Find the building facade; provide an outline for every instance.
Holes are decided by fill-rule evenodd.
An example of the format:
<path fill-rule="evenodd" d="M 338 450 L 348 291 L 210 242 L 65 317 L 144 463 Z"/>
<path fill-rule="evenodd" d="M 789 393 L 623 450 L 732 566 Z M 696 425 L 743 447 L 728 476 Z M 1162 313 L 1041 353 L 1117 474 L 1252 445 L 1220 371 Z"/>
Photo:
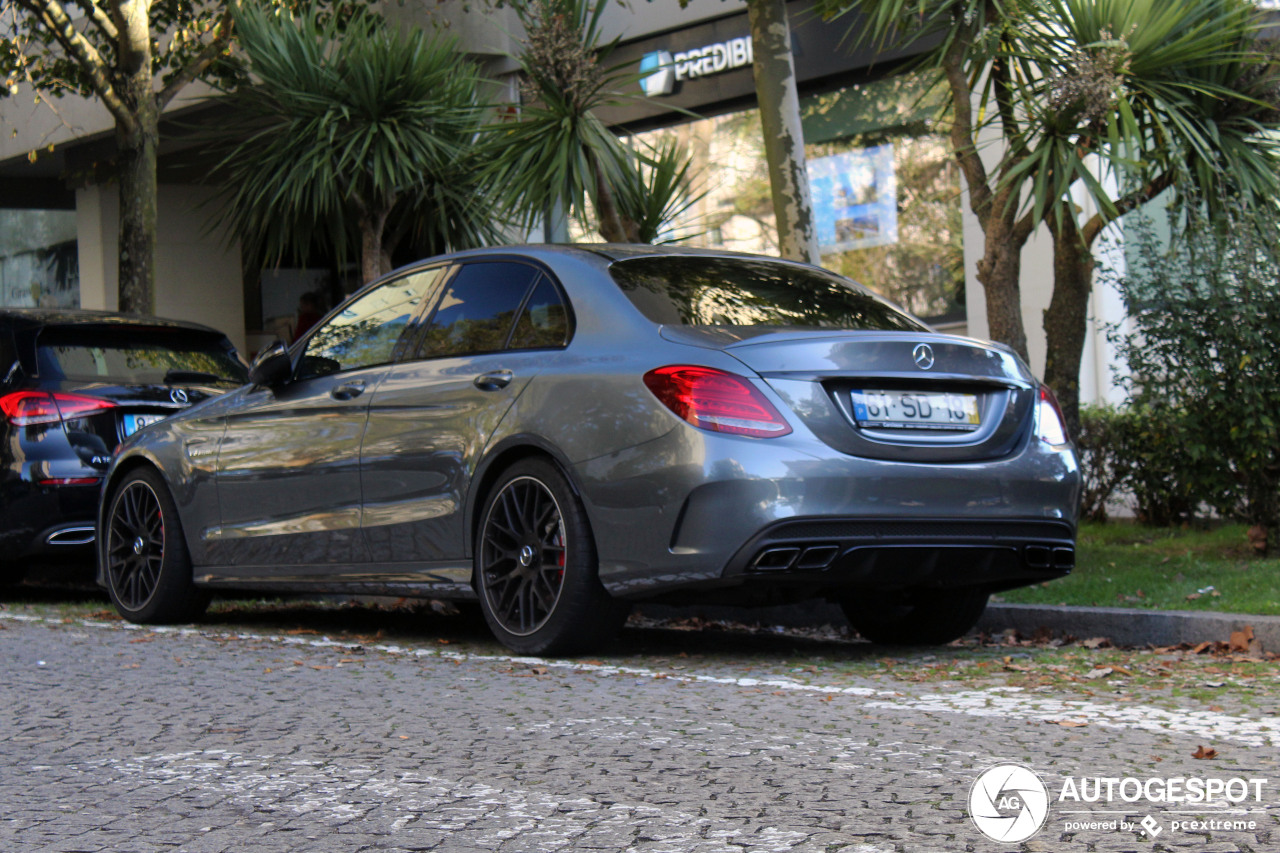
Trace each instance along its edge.
<path fill-rule="evenodd" d="M 860 49 L 847 21 L 822 22 L 807 0 L 789 4 L 803 125 L 823 265 L 863 282 L 943 329 L 983 338 L 987 328 L 982 288 L 973 276 L 983 239 L 936 121 L 936 104 L 918 76 L 902 71 L 908 56 Z M 674 232 L 694 244 L 768 253 L 777 250 L 754 91 L 751 44 L 745 4 L 736 0 L 655 0 L 607 7 L 604 36 L 621 40 L 613 58 L 648 73 L 623 102 L 602 116 L 638 147 L 677 139 L 693 156 L 700 198 Z M 99 104 L 66 98 L 51 107 L 24 91 L 0 103 L 0 276 L 0 304 L 52 304 L 115 309 L 118 203 L 108 167 L 112 154 L 112 122 Z M 212 191 L 189 142 L 189 126 L 211 115 L 206 90 L 194 85 L 167 113 L 161 152 L 157 314 L 207 323 L 225 331 L 249 354 L 275 337 L 287 337 L 300 295 L 320 291 L 330 303 L 358 283 L 343 271 L 323 268 L 263 270 L 224 234 L 210 229 Z M 519 24 L 509 8 L 484 12 L 462 1 L 389 4 L 387 16 L 418 24 L 446 25 L 493 79 L 511 74 Z M 1033 370 L 1042 371 L 1044 355 L 1041 321 L 1052 289 L 1049 239 L 1037 236 L 1024 251 L 1022 288 Z M 1111 352 L 1099 327 L 1123 318 L 1117 296 L 1101 286 L 1094 293 L 1093 323 L 1082 372 L 1082 400 L 1114 397 Z"/>

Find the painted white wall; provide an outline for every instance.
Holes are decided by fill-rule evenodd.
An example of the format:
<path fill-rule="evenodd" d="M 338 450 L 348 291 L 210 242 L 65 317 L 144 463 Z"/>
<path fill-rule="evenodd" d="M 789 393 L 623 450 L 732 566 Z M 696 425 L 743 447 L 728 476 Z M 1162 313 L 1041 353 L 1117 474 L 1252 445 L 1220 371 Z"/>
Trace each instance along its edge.
<path fill-rule="evenodd" d="M 158 316 L 197 322 L 222 330 L 241 351 L 245 346 L 243 291 L 239 248 L 229 247 L 221 235 L 207 231 L 209 210 L 199 205 L 212 194 L 207 187 L 163 184 L 159 191 L 156 310 Z M 91 186 L 77 191 L 78 250 L 81 270 L 81 307 L 117 310 L 119 210 L 116 187 Z"/>

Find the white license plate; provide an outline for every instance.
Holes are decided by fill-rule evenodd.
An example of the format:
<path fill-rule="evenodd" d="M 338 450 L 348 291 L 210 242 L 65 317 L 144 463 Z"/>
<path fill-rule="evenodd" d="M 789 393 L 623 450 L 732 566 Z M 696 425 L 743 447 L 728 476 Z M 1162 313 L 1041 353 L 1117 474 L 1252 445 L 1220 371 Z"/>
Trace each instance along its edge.
<path fill-rule="evenodd" d="M 980 416 L 977 395 L 966 393 L 877 389 L 851 391 L 855 418 L 860 426 L 870 428 L 973 431 L 980 427 Z"/>
<path fill-rule="evenodd" d="M 165 414 L 125 414 L 123 418 L 124 431 L 126 437 L 140 429 L 151 424 L 164 420 L 168 416 Z"/>

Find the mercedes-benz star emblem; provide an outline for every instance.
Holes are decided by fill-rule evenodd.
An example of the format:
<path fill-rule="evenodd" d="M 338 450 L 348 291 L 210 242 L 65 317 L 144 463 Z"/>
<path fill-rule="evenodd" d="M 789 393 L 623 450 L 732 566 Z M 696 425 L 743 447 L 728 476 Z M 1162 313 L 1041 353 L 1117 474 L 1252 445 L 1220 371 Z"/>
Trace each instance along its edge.
<path fill-rule="evenodd" d="M 185 390 L 179 388 L 171 389 L 170 396 L 171 400 L 175 403 L 183 405 L 187 404 L 189 401 L 189 397 Z"/>
<path fill-rule="evenodd" d="M 913 360 L 918 367 L 923 370 L 928 370 L 934 365 L 935 361 L 934 353 L 928 344 L 921 343 L 916 346 L 913 351 Z"/>

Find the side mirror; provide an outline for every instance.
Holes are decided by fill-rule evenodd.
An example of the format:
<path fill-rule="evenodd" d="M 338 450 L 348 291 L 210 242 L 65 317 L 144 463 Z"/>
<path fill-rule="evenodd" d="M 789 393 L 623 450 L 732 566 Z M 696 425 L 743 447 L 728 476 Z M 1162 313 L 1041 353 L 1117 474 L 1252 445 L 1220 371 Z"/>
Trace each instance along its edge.
<path fill-rule="evenodd" d="M 292 365 L 288 349 L 282 341 L 275 341 L 260 352 L 254 360 L 249 372 L 249 379 L 251 383 L 260 386 L 276 386 L 288 379 L 292 369 Z"/>

